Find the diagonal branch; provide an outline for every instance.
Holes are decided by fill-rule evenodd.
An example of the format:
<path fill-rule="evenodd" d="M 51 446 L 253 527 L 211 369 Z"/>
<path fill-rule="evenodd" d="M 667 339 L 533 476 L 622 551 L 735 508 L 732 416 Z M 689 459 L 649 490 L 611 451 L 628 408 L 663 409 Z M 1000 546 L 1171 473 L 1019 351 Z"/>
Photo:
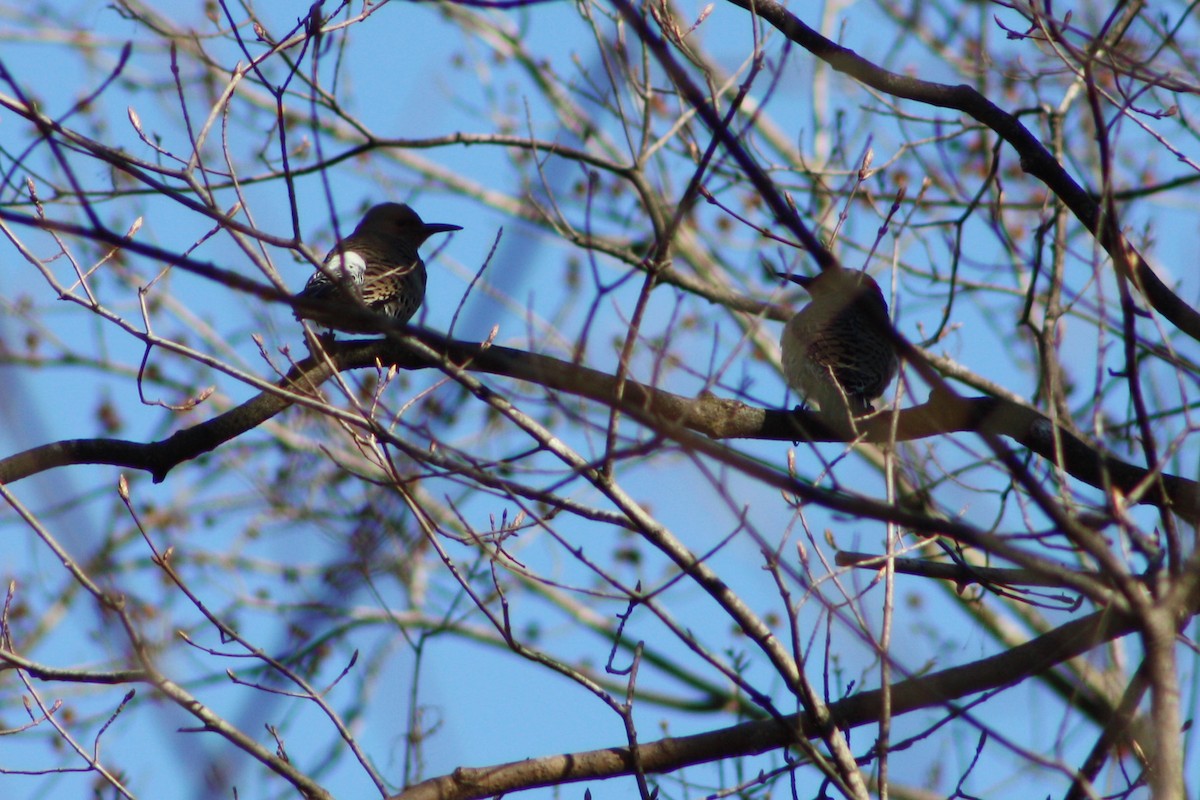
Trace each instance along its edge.
<path fill-rule="evenodd" d="M 921 677 L 902 680 L 889 688 L 892 715 L 948 704 L 971 695 L 1012 686 L 1043 673 L 1065 661 L 1087 653 L 1096 646 L 1135 631 L 1135 618 L 1109 610 L 1077 619 L 1021 645 L 982 660 Z M 450 774 L 415 784 L 389 800 L 475 800 L 514 791 L 573 782 L 633 775 L 633 757 L 628 747 L 614 747 L 593 751 L 545 757 L 481 768 L 459 768 Z M 639 744 L 640 766 L 648 772 L 664 773 L 701 763 L 759 754 L 793 745 L 797 739 L 774 719 L 744 723 L 706 733 Z M 884 694 L 879 690 L 868 691 L 828 704 L 829 712 L 843 730 L 878 722 Z M 792 730 L 809 739 L 819 736 L 818 727 L 803 713 L 784 718 Z"/>
<path fill-rule="evenodd" d="M 1130 272 L 1127 276 L 1161 315 L 1193 339 L 1200 341 L 1200 314 L 1164 284 L 1134 247 L 1110 225 L 1106 225 L 1100 204 L 1096 197 L 1075 181 L 1036 136 L 1013 115 L 1001 109 L 968 84 L 941 84 L 891 72 L 820 35 L 775 0 L 728 0 L 734 4 L 761 17 L 793 41 L 837 70 L 874 89 L 896 97 L 963 112 L 995 132 L 1017 151 L 1022 169 L 1042 182 L 1061 199 L 1110 256 L 1118 269 L 1128 263 Z"/>

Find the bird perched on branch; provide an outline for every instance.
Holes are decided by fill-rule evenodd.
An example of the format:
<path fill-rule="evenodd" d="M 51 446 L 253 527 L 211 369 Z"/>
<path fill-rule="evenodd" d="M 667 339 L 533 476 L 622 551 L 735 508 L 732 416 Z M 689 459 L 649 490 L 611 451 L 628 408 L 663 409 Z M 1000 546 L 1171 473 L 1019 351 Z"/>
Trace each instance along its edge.
<path fill-rule="evenodd" d="M 379 333 L 381 329 L 344 313 L 346 309 L 368 309 L 387 316 L 397 323 L 405 323 L 412 317 L 424 299 L 426 284 L 426 270 L 418 252 L 419 247 L 431 234 L 459 230 L 462 226 L 440 223 L 425 223 L 407 204 L 385 203 L 370 208 L 352 234 L 337 244 L 326 257 L 322 267 L 312 275 L 295 299 L 305 301 L 321 301 L 321 308 L 296 308 L 297 319 L 307 319 L 326 327 L 352 333 Z"/>
<path fill-rule="evenodd" d="M 871 401 L 883 394 L 897 372 L 898 360 L 891 336 L 887 329 L 888 307 L 879 285 L 864 272 L 834 267 L 812 277 L 777 273 L 780 277 L 801 285 L 813 299 L 786 324 L 781 337 L 783 371 L 789 385 L 824 414 L 844 420 L 846 412 L 855 417 L 874 411 Z"/>

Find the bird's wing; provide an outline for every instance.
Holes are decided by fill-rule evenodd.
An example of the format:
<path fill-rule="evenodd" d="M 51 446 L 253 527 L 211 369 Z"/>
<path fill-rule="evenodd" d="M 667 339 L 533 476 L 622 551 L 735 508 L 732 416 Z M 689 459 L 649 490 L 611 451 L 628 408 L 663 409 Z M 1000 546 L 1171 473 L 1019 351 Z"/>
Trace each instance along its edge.
<path fill-rule="evenodd" d="M 364 275 L 364 282 L 369 283 L 375 281 L 387 282 L 402 278 L 415 270 L 423 269 L 423 263 L 417 255 L 406 255 L 398 260 L 391 260 L 377 259 L 371 270 Z"/>
<path fill-rule="evenodd" d="M 335 281 L 330 279 L 332 275 L 354 286 L 361 286 L 367 266 L 365 258 L 354 250 L 341 251 L 335 250 L 328 255 L 324 263 L 324 269 L 314 272 L 307 282 L 301 293 L 302 296 L 315 297 L 323 296 L 337 288 Z"/>

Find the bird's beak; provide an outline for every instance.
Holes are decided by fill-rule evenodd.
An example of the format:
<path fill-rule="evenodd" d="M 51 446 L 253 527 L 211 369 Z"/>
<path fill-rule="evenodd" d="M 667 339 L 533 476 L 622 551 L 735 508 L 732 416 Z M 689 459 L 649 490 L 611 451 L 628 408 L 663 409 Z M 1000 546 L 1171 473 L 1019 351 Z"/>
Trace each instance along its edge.
<path fill-rule="evenodd" d="M 788 273 L 778 272 L 774 272 L 777 276 L 783 279 L 799 285 L 806 288 L 811 284 L 814 279 L 813 277 L 801 275 L 793 275 Z"/>
<path fill-rule="evenodd" d="M 462 226 L 443 223 L 425 223 L 423 231 L 428 236 L 436 233 L 462 230 Z"/>

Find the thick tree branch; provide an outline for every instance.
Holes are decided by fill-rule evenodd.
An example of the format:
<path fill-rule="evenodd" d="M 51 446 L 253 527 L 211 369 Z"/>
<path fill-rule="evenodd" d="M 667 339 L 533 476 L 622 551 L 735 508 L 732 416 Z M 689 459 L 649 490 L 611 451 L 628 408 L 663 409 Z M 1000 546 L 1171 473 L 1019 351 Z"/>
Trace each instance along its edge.
<path fill-rule="evenodd" d="M 904 680 L 890 687 L 891 711 L 894 715 L 948 703 L 964 697 L 1017 684 L 1042 673 L 1067 660 L 1084 654 L 1098 645 L 1135 631 L 1135 620 L 1107 609 L 1075 620 L 1026 643 L 985 659 L 922 677 Z M 482 768 L 457 768 L 453 773 L 419 783 L 394 796 L 392 800 L 475 800 L 514 791 L 592 779 L 612 778 L 633 774 L 633 756 L 625 746 L 540 758 Z M 812 739 L 820 734 L 804 713 L 777 720 L 755 721 L 688 737 L 670 738 L 639 745 L 640 764 L 645 771 L 664 773 L 692 765 L 757 754 L 793 745 L 798 735 Z M 827 706 L 841 729 L 877 723 L 882 705 L 881 690 L 863 692 Z"/>
<path fill-rule="evenodd" d="M 889 560 L 895 573 L 954 582 L 960 589 L 972 584 L 1026 587 L 1061 587 L 1059 581 L 1032 570 L 988 567 L 909 557 L 890 557 L 886 555 L 838 550 L 835 554 L 834 563 L 840 567 L 850 567 L 879 572 Z M 1101 572 L 1091 572 L 1091 577 L 1099 582 L 1106 578 Z"/>
<path fill-rule="evenodd" d="M 0 483 L 10 483 L 52 468 L 75 464 L 105 464 L 148 471 L 158 483 L 177 465 L 210 451 L 265 422 L 294 403 L 297 392 L 303 393 L 331 377 L 330 364 L 340 370 L 374 368 L 377 363 L 407 369 L 433 369 L 439 365 L 416 355 L 400 341 L 358 340 L 330 344 L 327 361 L 308 358 L 298 364 L 279 384 L 279 391 L 266 391 L 235 408 L 157 442 L 142 443 L 113 439 L 66 440 L 36 447 L 0 461 Z M 1150 472 L 1104 453 L 1053 423 L 1035 410 L 1000 398 L 961 398 L 948 393 L 936 393 L 924 404 L 897 412 L 894 441 L 907 441 L 958 432 L 985 432 L 1010 438 L 1089 486 L 1117 490 L 1142 502 L 1168 508 L 1190 520 L 1200 520 L 1200 483 L 1172 475 L 1163 475 L 1161 483 L 1149 480 Z M 646 424 L 678 425 L 714 439 L 809 440 L 819 442 L 847 441 L 845 435 L 827 428 L 816 415 L 807 412 L 764 409 L 707 394 L 690 398 L 629 380 L 619 406 Z M 616 378 L 608 374 L 548 356 L 510 348 L 447 340 L 434 333 L 413 329 L 415 336 L 454 363 L 469 370 L 515 378 L 609 405 L 616 403 Z M 882 412 L 860 423 L 860 441 L 883 444 L 893 440 L 891 413 Z"/>

